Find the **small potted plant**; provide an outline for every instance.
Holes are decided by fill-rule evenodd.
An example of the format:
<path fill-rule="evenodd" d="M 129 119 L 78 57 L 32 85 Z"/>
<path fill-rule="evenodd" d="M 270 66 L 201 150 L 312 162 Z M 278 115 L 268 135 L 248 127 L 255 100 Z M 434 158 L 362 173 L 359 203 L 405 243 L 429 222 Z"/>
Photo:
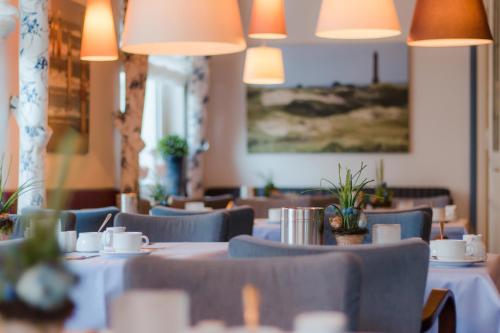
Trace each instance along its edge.
<path fill-rule="evenodd" d="M 167 169 L 166 190 L 168 195 L 183 195 L 185 191 L 184 186 L 184 162 L 185 158 L 188 154 L 188 146 L 186 140 L 176 135 L 168 135 L 159 141 L 158 150 L 166 162 Z"/>
<path fill-rule="evenodd" d="M 338 185 L 327 179 L 322 179 L 322 183 L 327 182 L 330 186 L 327 190 L 339 199 L 339 204 L 335 204 L 328 207 L 327 210 L 333 208 L 334 214 L 329 217 L 329 223 L 338 245 L 362 244 L 364 236 L 368 231 L 366 216 L 363 211 L 363 191 L 367 185 L 373 181 L 362 177 L 363 172 L 366 168 L 366 164 L 362 163 L 360 169 L 353 173 L 349 168 L 343 169 L 339 163 L 338 170 L 339 178 Z"/>
<path fill-rule="evenodd" d="M 165 187 L 160 183 L 156 183 L 150 187 L 150 196 L 153 202 L 153 205 L 162 205 L 166 206 L 167 204 L 167 194 L 165 190 Z"/>
<path fill-rule="evenodd" d="M 371 199 L 370 203 L 373 208 L 388 208 L 392 207 L 392 202 L 393 192 L 388 190 L 387 184 L 384 179 L 384 161 L 380 160 L 379 164 L 377 164 L 376 169 L 376 183 L 375 192 Z"/>
<path fill-rule="evenodd" d="M 3 264 L 0 268 L 0 316 L 2 320 L 3 331 L 7 333 L 58 333 L 63 331 L 64 322 L 71 314 L 74 308 L 69 296 L 71 288 L 77 283 L 77 278 L 66 266 L 62 257 L 57 240 L 56 231 L 57 222 L 55 218 L 50 218 L 44 217 L 33 217 L 30 229 L 30 237 L 26 239 L 16 247 L 4 253 L 3 258 Z"/>
<path fill-rule="evenodd" d="M 261 173 L 258 175 L 264 180 L 264 184 L 263 191 L 258 195 L 262 195 L 265 197 L 271 197 L 275 195 L 279 195 L 280 193 L 278 189 L 275 185 L 273 179 L 273 175 L 271 171 L 268 175 Z"/>
<path fill-rule="evenodd" d="M 16 189 L 13 193 L 8 196 L 6 192 L 6 186 L 8 179 L 10 171 L 10 164 L 5 177 L 3 175 L 4 168 L 3 159 L 0 163 L 0 240 L 6 240 L 10 238 L 14 228 L 14 222 L 10 215 L 11 209 L 17 201 L 20 196 L 36 187 L 38 183 L 31 181 L 27 181 Z"/>

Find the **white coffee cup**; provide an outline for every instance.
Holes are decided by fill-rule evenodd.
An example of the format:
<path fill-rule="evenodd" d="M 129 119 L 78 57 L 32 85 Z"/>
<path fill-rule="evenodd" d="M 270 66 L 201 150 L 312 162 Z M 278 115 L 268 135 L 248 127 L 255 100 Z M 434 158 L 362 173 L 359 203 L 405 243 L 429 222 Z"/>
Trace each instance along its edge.
<path fill-rule="evenodd" d="M 113 301 L 111 308 L 110 325 L 112 332 L 127 333 L 150 332 L 168 332 L 177 333 L 186 332 L 189 327 L 189 295 L 183 291 L 161 290 L 132 290 L 125 293 Z"/>
<path fill-rule="evenodd" d="M 468 235 L 463 235 L 463 240 L 466 241 L 466 255 L 469 256 L 473 257 L 477 259 L 486 259 L 486 247 L 483 240 L 483 236 L 481 235 L 467 234 Z"/>
<path fill-rule="evenodd" d="M 318 333 L 340 333 L 345 332 L 347 324 L 347 318 L 343 313 L 339 312 L 323 312 L 319 311 L 317 312 L 312 312 L 299 314 L 295 319 L 294 324 L 294 332 L 299 333 L 307 333 L 311 332 Z"/>
<path fill-rule="evenodd" d="M 108 227 L 104 233 L 103 232 L 102 241 L 104 249 L 113 249 L 113 242 L 114 234 L 119 233 L 125 232 L 126 231 L 126 227 Z"/>
<path fill-rule="evenodd" d="M 280 222 L 281 220 L 281 213 L 282 209 L 280 208 L 271 208 L 269 209 L 268 210 L 268 220 L 271 222 Z"/>
<path fill-rule="evenodd" d="M 144 243 L 147 244 L 149 243 L 149 239 L 140 232 L 123 232 L 119 233 L 115 233 L 113 236 L 113 247 L 116 252 L 138 252 L 141 248 Z"/>
<path fill-rule="evenodd" d="M 102 242 L 101 244 L 102 233 L 94 232 L 86 232 L 84 233 L 80 233 L 76 244 L 76 248 L 77 252 L 98 252 L 101 248 Z"/>
<path fill-rule="evenodd" d="M 462 240 L 453 240 L 445 239 L 443 240 L 434 240 L 430 242 L 431 255 L 436 257 L 441 260 L 464 260 L 466 253 L 466 241 Z"/>
<path fill-rule="evenodd" d="M 186 202 L 185 205 L 185 210 L 192 211 L 200 211 L 205 209 L 205 205 L 204 202 Z"/>
<path fill-rule="evenodd" d="M 446 213 L 445 208 L 441 207 L 439 208 L 432 208 L 432 221 L 435 222 L 442 222 L 446 221 Z"/>
<path fill-rule="evenodd" d="M 456 214 L 457 206 L 455 205 L 446 205 L 445 208 L 445 216 L 447 221 L 455 221 L 457 218 L 457 212 Z"/>
<path fill-rule="evenodd" d="M 58 232 L 58 241 L 61 251 L 66 253 L 73 252 L 76 250 L 77 237 L 76 231 L 65 231 L 63 232 Z"/>
<path fill-rule="evenodd" d="M 387 244 L 399 242 L 401 239 L 401 224 L 376 224 L 372 226 L 372 244 Z"/>

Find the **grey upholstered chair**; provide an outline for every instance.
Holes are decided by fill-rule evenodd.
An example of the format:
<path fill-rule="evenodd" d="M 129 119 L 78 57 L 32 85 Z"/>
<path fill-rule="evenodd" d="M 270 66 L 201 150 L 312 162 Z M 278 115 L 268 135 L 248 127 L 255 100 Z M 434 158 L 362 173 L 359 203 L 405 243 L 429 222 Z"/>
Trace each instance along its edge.
<path fill-rule="evenodd" d="M 237 206 L 250 206 L 254 210 L 256 218 L 268 218 L 268 209 L 272 208 L 293 207 L 310 207 L 312 204 L 312 200 L 310 195 L 304 195 L 300 196 L 272 198 L 259 197 L 244 199 L 239 198 L 234 201 Z"/>
<path fill-rule="evenodd" d="M 412 333 L 420 332 L 422 323 L 422 311 L 424 303 L 424 296 L 428 270 L 429 256 L 429 246 L 421 240 L 409 239 L 393 244 L 377 245 L 329 246 L 292 246 L 247 236 L 239 236 L 230 241 L 229 248 L 230 257 L 237 258 L 273 257 L 315 255 L 323 253 L 352 253 L 360 257 L 362 261 L 362 291 L 360 315 L 360 330 L 393 333 L 403 332 Z M 429 312 L 434 314 L 436 309 Z"/>
<path fill-rule="evenodd" d="M 230 209 L 216 210 L 216 212 L 223 212 L 228 215 L 227 234 L 224 241 L 228 241 L 232 238 L 239 235 L 252 235 L 254 220 L 254 213 L 252 208 L 248 206 L 242 206 L 240 207 L 235 207 Z M 151 216 L 190 216 L 203 214 L 207 214 L 209 212 L 201 212 L 191 211 L 162 206 L 155 206 L 150 211 Z"/>
<path fill-rule="evenodd" d="M 96 232 L 99 228 L 105 219 L 108 214 L 112 214 L 112 219 L 108 222 L 108 226 L 112 226 L 113 224 L 114 217 L 120 212 L 118 208 L 113 206 L 108 207 L 89 209 L 74 210 L 68 211 L 76 215 L 76 229 L 78 234 L 82 232 Z"/>
<path fill-rule="evenodd" d="M 424 206 L 406 210 L 380 210 L 368 211 L 366 212 L 368 223 L 367 227 L 369 232 L 364 239 L 364 243 L 372 243 L 372 227 L 376 224 L 401 224 L 401 235 L 402 239 L 417 237 L 421 238 L 425 241 L 429 243 L 432 226 L 432 209 Z M 336 243 L 329 224 L 328 221 L 333 212 L 332 208 L 328 208 L 325 212 L 325 224 L 324 243 L 330 245 L 335 245 Z"/>
<path fill-rule="evenodd" d="M 243 287 L 250 282 L 261 291 L 261 307 L 266 310 L 261 312 L 261 324 L 279 327 L 290 331 L 295 316 L 303 312 L 312 311 L 342 311 L 349 317 L 349 330 L 356 330 L 359 316 L 359 305 L 361 278 L 359 258 L 350 254 L 327 254 L 313 257 L 260 259 L 256 260 L 207 260 L 203 261 L 193 260 L 171 260 L 150 256 L 132 259 L 126 263 L 124 274 L 125 289 L 174 289 L 187 291 L 191 300 L 191 319 L 193 324 L 203 320 L 211 319 L 222 320 L 231 326 L 243 324 L 241 292 Z"/>
<path fill-rule="evenodd" d="M 120 213 L 115 217 L 114 226 L 123 226 L 127 228 L 127 231 L 136 231 L 141 232 L 148 237 L 150 241 L 155 242 L 225 242 L 227 233 L 227 214 L 219 212 L 200 215 L 163 217 L 134 214 Z"/>

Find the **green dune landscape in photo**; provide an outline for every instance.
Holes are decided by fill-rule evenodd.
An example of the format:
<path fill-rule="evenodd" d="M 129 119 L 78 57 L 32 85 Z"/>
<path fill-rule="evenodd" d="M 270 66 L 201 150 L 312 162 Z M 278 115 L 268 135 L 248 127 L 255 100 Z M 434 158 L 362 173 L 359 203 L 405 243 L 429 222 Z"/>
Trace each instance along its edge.
<path fill-rule="evenodd" d="M 336 83 L 332 87 L 280 88 L 274 89 L 249 87 L 247 92 L 248 110 L 248 150 L 252 153 L 279 153 L 294 152 L 317 153 L 342 152 L 409 152 L 409 142 L 408 89 L 407 84 L 376 84 L 363 86 L 347 85 Z"/>

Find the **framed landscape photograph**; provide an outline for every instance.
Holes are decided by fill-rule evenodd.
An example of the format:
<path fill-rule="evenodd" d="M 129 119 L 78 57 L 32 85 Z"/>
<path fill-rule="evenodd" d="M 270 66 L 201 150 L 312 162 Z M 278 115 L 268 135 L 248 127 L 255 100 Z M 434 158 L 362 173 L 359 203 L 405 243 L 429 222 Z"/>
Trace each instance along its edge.
<path fill-rule="evenodd" d="M 284 50 L 287 84 L 274 87 L 247 87 L 247 100 L 248 152 L 254 153 L 404 153 L 410 150 L 410 133 L 408 104 L 407 47 L 403 44 L 382 44 L 364 46 L 344 45 L 338 47 L 350 49 L 351 53 L 343 51 L 337 53 L 335 46 L 317 47 L 316 53 L 303 54 L 296 48 L 290 47 Z M 328 61 L 336 63 L 336 67 L 329 67 Z M 314 85 L 315 77 L 323 83 Z M 327 84 L 330 72 L 332 80 Z M 332 56 L 326 58 L 329 51 Z M 305 84 L 300 80 L 309 80 Z"/>
<path fill-rule="evenodd" d="M 50 59 L 49 70 L 49 106 L 48 123 L 53 132 L 48 145 L 48 152 L 56 152 L 62 141 L 69 131 L 76 133 L 77 141 L 77 154 L 88 154 L 89 144 L 89 99 L 90 77 L 89 63 L 80 61 L 80 53 L 81 37 L 85 8 L 82 4 L 75 1 L 63 0 L 50 0 L 50 34 L 49 55 Z"/>

